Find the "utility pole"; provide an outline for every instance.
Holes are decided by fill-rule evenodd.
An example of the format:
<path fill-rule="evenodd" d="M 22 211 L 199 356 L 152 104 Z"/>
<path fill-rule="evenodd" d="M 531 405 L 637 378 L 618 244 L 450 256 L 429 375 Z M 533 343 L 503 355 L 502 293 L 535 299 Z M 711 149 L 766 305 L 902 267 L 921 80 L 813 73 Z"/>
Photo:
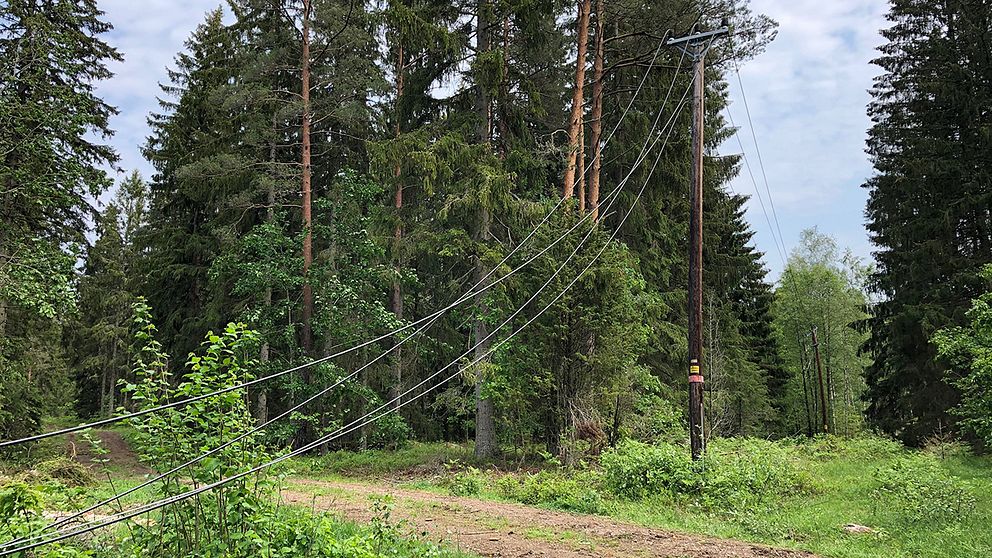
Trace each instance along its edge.
<path fill-rule="evenodd" d="M 705 56 L 715 38 L 729 32 L 725 21 L 719 29 L 668 40 L 667 45 L 677 45 L 693 60 L 693 117 L 691 142 L 693 153 L 690 181 L 691 195 L 689 238 L 688 330 L 689 370 L 688 378 L 689 398 L 689 416 L 691 455 L 694 460 L 699 459 L 705 451 L 704 410 L 704 384 L 702 364 L 703 342 L 702 326 L 703 322 L 703 226 L 703 157 L 704 135 L 704 66 Z"/>
<path fill-rule="evenodd" d="M 812 336 L 812 340 L 815 356 L 818 376 L 820 405 L 822 425 L 822 432 L 829 433 L 829 426 L 827 410 L 827 404 L 825 387 L 818 340 L 816 326 L 811 328 Z"/>

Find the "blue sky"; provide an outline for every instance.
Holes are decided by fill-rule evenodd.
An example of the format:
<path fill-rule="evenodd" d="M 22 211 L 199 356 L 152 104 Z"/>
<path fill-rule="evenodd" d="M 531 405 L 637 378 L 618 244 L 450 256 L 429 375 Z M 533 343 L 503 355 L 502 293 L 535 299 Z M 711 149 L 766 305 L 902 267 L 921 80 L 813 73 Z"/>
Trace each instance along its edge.
<path fill-rule="evenodd" d="M 787 250 L 791 250 L 803 229 L 815 226 L 866 259 L 871 249 L 862 223 L 866 193 L 859 186 L 872 170 L 863 150 L 868 121 L 865 111 L 869 88 L 879 69 L 869 64 L 882 40 L 877 31 L 886 25 L 883 16 L 887 7 L 883 0 L 752 0 L 753 11 L 766 14 L 780 23 L 779 35 L 764 54 L 741 67 L 742 79 L 771 193 Z M 120 154 L 123 169 L 139 169 L 147 178 L 152 170 L 139 152 L 148 132 L 146 117 L 157 108 L 158 83 L 167 81 L 166 68 L 205 13 L 219 4 L 218 0 L 101 0 L 99 4 L 115 27 L 108 40 L 124 54 L 125 62 L 112 64 L 115 77 L 99 85 L 99 93 L 121 111 L 111 122 L 117 133 L 111 142 Z M 771 212 L 736 77 L 730 76 L 731 116 L 741 129 L 740 138 L 755 174 L 767 211 Z M 748 218 L 756 232 L 755 241 L 775 279 L 783 266 L 771 231 L 756 197 L 750 200 Z M 754 187 L 745 171 L 731 186 L 738 192 L 754 195 Z M 738 153 L 742 150 L 734 139 L 722 146 L 722 153 Z"/>

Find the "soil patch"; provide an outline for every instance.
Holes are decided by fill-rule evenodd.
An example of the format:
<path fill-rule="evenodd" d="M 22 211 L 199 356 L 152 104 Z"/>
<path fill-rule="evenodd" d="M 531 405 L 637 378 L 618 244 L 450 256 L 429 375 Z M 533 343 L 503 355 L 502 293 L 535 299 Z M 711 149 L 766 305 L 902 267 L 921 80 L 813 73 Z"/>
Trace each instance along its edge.
<path fill-rule="evenodd" d="M 80 463 L 92 468 L 100 464 L 105 459 L 107 464 L 136 475 L 142 475 L 152 472 L 151 469 L 142 464 L 123 437 L 117 432 L 109 430 L 97 430 L 92 433 L 93 437 L 101 441 L 100 446 L 109 453 L 101 455 L 96 453 L 90 443 L 74 434 L 67 435 L 67 451 L 69 456 Z"/>
<path fill-rule="evenodd" d="M 298 480 L 282 496 L 285 502 L 338 513 L 348 520 L 367 523 L 372 517 L 370 497 L 390 495 L 395 503 L 390 518 L 403 521 L 406 528 L 435 540 L 488 557 L 554 557 L 567 558 L 590 557 L 621 558 L 789 558 L 814 557 L 811 553 L 781 549 L 740 541 L 726 540 L 648 528 L 620 522 L 604 517 L 547 510 L 516 504 L 449 496 L 386 485 L 370 485 L 358 483 Z"/>

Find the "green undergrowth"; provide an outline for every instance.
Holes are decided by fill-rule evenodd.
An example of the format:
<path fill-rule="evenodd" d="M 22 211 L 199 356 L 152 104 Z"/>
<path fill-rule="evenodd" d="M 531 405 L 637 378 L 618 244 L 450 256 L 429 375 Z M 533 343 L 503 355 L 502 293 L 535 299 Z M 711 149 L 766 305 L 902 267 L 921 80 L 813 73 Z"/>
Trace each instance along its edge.
<path fill-rule="evenodd" d="M 322 456 L 301 458 L 296 461 L 298 470 L 309 472 L 317 476 L 324 475 L 335 475 L 355 477 L 418 476 L 436 473 L 444 470 L 446 464 L 453 462 L 473 462 L 473 450 L 471 446 L 448 443 L 432 443 L 410 442 L 395 450 L 370 450 L 359 452 L 343 450 L 330 452 Z"/>
<path fill-rule="evenodd" d="M 572 470 L 558 469 L 506 471 L 453 460 L 423 476 L 407 478 L 407 486 L 455 495 L 514 502 L 581 513 L 595 513 L 650 526 L 808 550 L 827 557 L 858 558 L 992 556 L 992 459 L 971 456 L 959 444 L 937 444 L 926 451 L 907 450 L 896 441 L 868 435 L 849 439 L 831 436 L 773 442 L 750 439 L 713 440 L 703 461 L 692 462 L 685 447 L 667 444 L 648 445 L 628 442 L 604 453 L 597 461 Z M 341 455 L 333 457 L 336 475 L 362 477 L 364 469 L 344 465 L 360 458 Z M 431 446 L 422 445 L 402 458 L 408 472 L 413 453 L 425 460 Z M 869 528 L 869 533 L 848 533 L 843 528 L 850 523 Z M 395 462 L 387 452 L 382 453 L 385 462 Z"/>
<path fill-rule="evenodd" d="M 412 532 L 405 523 L 391 519 L 391 502 L 386 498 L 369 502 L 375 516 L 364 526 L 343 520 L 333 514 L 317 513 L 304 506 L 279 506 L 247 512 L 256 528 L 214 543 L 207 538 L 199 543 L 200 556 L 222 558 L 265 556 L 274 558 L 304 556 L 323 558 L 471 558 L 476 556 L 427 541 L 422 534 Z M 48 523 L 43 512 L 79 510 L 141 480 L 132 479 L 116 483 L 96 482 L 89 486 L 68 487 L 50 479 L 40 484 L 32 484 L 8 477 L 0 480 L 0 543 L 39 533 L 39 529 Z M 43 547 L 32 552 L 31 556 L 46 558 L 116 558 L 160 555 L 157 549 L 170 534 L 163 534 L 158 528 L 162 516 L 154 513 L 124 523 L 114 528 L 102 529 L 91 536 Z M 119 503 L 125 510 L 132 504 L 147 501 L 153 493 L 142 491 Z M 122 509 L 116 504 L 99 511 L 108 515 Z"/>

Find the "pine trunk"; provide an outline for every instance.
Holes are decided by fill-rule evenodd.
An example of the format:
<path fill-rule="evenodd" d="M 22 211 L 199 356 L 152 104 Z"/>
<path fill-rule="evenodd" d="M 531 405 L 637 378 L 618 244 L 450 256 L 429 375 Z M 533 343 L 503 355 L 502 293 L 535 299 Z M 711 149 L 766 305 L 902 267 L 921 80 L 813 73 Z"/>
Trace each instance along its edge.
<path fill-rule="evenodd" d="M 569 125 L 569 150 L 564 181 L 563 196 L 567 199 L 574 195 L 576 180 L 576 162 L 579 149 L 578 142 L 583 118 L 584 98 L 584 87 L 589 15 L 592 0 L 579 0 L 577 25 L 578 29 L 578 49 L 572 110 Z"/>
<path fill-rule="evenodd" d="M 585 212 L 586 208 L 586 193 L 585 160 L 585 127 L 584 123 L 580 123 L 578 145 L 576 170 L 578 185 L 578 199 L 580 212 Z"/>
<path fill-rule="evenodd" d="M 304 0 L 303 5 L 302 31 L 301 86 L 302 110 L 302 122 L 301 129 L 302 151 L 301 161 L 302 171 L 302 217 L 304 230 L 303 253 L 303 271 L 304 281 L 302 294 L 303 298 L 302 319 L 302 337 L 301 341 L 304 352 L 308 355 L 312 354 L 313 344 L 311 322 L 313 314 L 313 297 L 309 274 L 312 261 L 311 163 L 311 128 L 310 83 L 310 30 L 311 0 Z"/>
<path fill-rule="evenodd" d="M 600 182 L 602 164 L 601 160 L 602 150 L 601 142 L 602 130 L 603 88 L 605 33 L 605 13 L 604 0 L 597 0 L 596 7 L 596 47 L 593 68 L 594 72 L 592 88 L 592 101 L 590 130 L 591 134 L 590 143 L 592 150 L 591 173 L 589 177 L 588 198 L 588 206 L 593 221 L 598 220 L 599 214 Z"/>

